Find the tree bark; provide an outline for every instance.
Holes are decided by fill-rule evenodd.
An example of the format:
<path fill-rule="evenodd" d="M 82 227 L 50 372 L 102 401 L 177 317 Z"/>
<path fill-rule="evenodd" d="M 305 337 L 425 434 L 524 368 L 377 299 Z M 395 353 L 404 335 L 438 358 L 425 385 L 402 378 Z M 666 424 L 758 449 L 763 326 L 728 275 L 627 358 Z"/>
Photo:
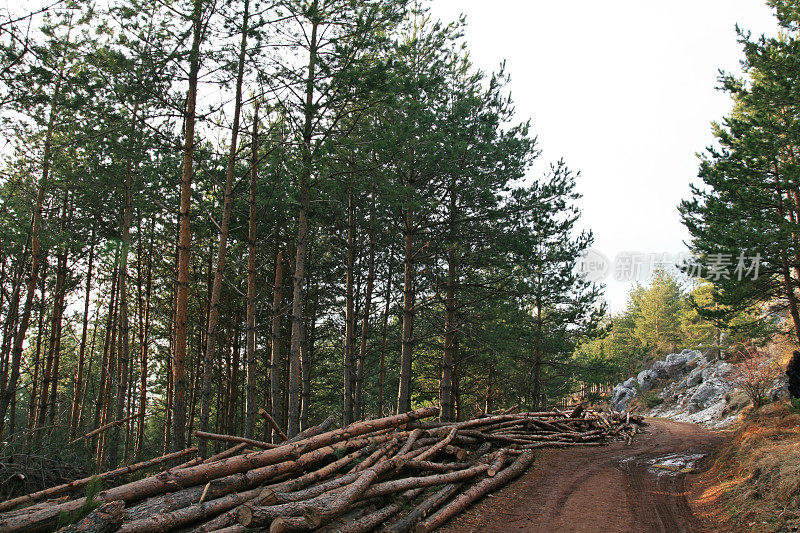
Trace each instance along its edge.
<path fill-rule="evenodd" d="M 176 322 L 173 359 L 172 446 L 175 451 L 185 448 L 186 438 L 186 380 L 185 363 L 187 348 L 187 322 L 191 236 L 190 218 L 197 92 L 200 57 L 200 46 L 203 30 L 202 26 L 203 0 L 193 0 L 192 29 L 193 33 L 189 69 L 189 84 L 184 115 L 184 143 L 180 193 L 178 263 L 176 298 Z"/>
<path fill-rule="evenodd" d="M 245 0 L 243 9 L 241 39 L 238 60 L 234 111 L 224 193 L 223 211 L 220 229 L 213 285 L 210 302 L 205 352 L 203 363 L 202 395 L 200 421 L 200 430 L 207 431 L 209 427 L 212 388 L 212 368 L 214 357 L 217 325 L 219 316 L 219 303 L 221 295 L 223 277 L 226 261 L 227 245 L 233 201 L 233 185 L 236 162 L 237 145 L 242 103 L 242 88 L 246 57 L 249 14 L 249 0 Z M 207 451 L 205 442 L 200 442 L 199 447 L 201 456 L 206 456 Z"/>
<path fill-rule="evenodd" d="M 71 439 L 75 437 L 79 430 L 80 408 L 82 404 L 83 384 L 84 364 L 88 333 L 88 324 L 91 292 L 95 242 L 94 241 L 94 228 L 90 240 L 90 245 L 86 283 L 86 288 L 82 323 L 81 338 L 77 371 L 70 418 L 70 431 L 69 435 Z"/>
<path fill-rule="evenodd" d="M 282 250 L 278 250 L 275 262 L 275 274 L 273 290 L 271 334 L 270 384 L 270 392 L 272 416 L 275 421 L 283 420 L 283 412 L 281 382 L 281 367 L 280 352 L 281 334 L 280 325 L 282 292 L 283 264 Z M 279 436 L 277 432 L 272 432 L 272 442 L 279 442 Z"/>
<path fill-rule="evenodd" d="M 354 383 L 355 379 L 354 358 L 354 328 L 355 324 L 353 287 L 355 252 L 355 226 L 352 183 L 348 190 L 346 254 L 345 307 L 345 334 L 343 356 L 343 367 L 344 371 L 343 382 L 343 424 L 348 425 L 353 421 L 354 407 Z"/>
<path fill-rule="evenodd" d="M 413 211 L 410 207 L 406 209 L 404 229 L 404 274 L 403 297 L 403 314 L 400 371 L 398 397 L 398 413 L 408 412 L 411 408 L 411 397 L 413 344 L 414 294 L 414 216 Z"/>
<path fill-rule="evenodd" d="M 361 419 L 365 416 L 363 403 L 364 389 L 365 366 L 367 347 L 367 341 L 369 330 L 369 322 L 375 276 L 375 212 L 376 208 L 375 203 L 375 197 L 376 193 L 374 185 L 371 194 L 371 205 L 369 225 L 369 246 L 367 284 L 365 296 L 361 333 L 361 340 L 358 357 L 356 363 L 355 397 L 354 404 L 354 414 L 357 419 Z"/>
<path fill-rule="evenodd" d="M 300 432 L 300 398 L 302 345 L 303 308 L 304 302 L 303 288 L 305 280 L 305 273 L 308 239 L 308 219 L 310 204 L 310 184 L 313 163 L 312 142 L 315 115 L 314 108 L 314 86 L 316 73 L 319 15 L 318 1 L 314 0 L 310 7 L 311 25 L 308 68 L 306 84 L 302 155 L 302 167 L 299 186 L 300 202 L 293 287 L 291 342 L 289 358 L 287 433 L 291 437 Z"/>
<path fill-rule="evenodd" d="M 256 218 L 257 214 L 256 197 L 258 170 L 258 152 L 259 102 L 256 101 L 254 112 L 251 151 L 248 233 L 248 262 L 246 328 L 247 339 L 246 344 L 247 385 L 245 407 L 245 436 L 251 439 L 254 435 L 256 408 L 256 338 L 255 315 L 256 291 Z"/>

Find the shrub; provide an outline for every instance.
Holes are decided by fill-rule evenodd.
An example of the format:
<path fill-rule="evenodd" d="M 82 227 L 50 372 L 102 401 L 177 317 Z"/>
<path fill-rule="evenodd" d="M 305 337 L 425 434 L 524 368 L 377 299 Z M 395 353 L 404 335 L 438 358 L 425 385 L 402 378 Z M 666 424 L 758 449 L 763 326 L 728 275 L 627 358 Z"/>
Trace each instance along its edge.
<path fill-rule="evenodd" d="M 753 346 L 747 346 L 738 352 L 740 361 L 736 366 L 734 377 L 734 382 L 745 391 L 750 398 L 755 409 L 767 403 L 767 393 L 781 373 L 781 369 L 777 362 L 770 354 Z"/>

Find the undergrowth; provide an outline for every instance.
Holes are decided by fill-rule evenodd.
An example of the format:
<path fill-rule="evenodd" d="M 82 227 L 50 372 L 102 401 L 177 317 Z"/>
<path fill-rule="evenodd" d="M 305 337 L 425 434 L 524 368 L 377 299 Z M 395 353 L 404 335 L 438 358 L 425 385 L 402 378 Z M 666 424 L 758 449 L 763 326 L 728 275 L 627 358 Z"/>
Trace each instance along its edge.
<path fill-rule="evenodd" d="M 771 533 L 792 531 L 791 526 L 800 523 L 800 427 L 800 416 L 788 402 L 777 402 L 753 411 L 732 434 L 717 452 L 714 466 L 703 475 L 702 485 L 704 489 L 697 502 L 717 523 L 736 524 L 740 531 Z"/>

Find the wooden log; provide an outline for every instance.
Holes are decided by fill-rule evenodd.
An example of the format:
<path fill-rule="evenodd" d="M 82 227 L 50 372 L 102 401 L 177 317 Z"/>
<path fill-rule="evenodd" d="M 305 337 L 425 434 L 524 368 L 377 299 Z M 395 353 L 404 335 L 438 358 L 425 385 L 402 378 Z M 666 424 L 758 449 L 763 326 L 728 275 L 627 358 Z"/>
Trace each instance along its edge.
<path fill-rule="evenodd" d="M 349 520 L 340 526 L 326 529 L 324 533 L 368 533 L 382 524 L 391 517 L 400 512 L 405 504 L 420 495 L 424 491 L 423 487 L 407 491 L 400 495 L 395 502 L 374 511 L 360 518 Z"/>
<path fill-rule="evenodd" d="M 412 530 L 419 521 L 424 519 L 439 508 L 463 487 L 464 483 L 458 483 L 445 486 L 431 496 L 425 499 L 414 508 L 397 521 L 384 529 L 383 533 L 407 533 Z"/>
<path fill-rule="evenodd" d="M 423 434 L 424 430 L 418 428 L 413 430 L 406 441 L 401 449 L 397 453 L 397 455 L 403 455 L 411 450 L 414 444 Z"/>
<path fill-rule="evenodd" d="M 430 407 L 380 419 L 358 422 L 341 429 L 261 452 L 231 457 L 207 465 L 203 464 L 168 472 L 161 475 L 152 476 L 110 489 L 100 494 L 100 498 L 105 501 L 124 500 L 127 504 L 155 495 L 173 491 L 177 488 L 197 485 L 219 478 L 239 473 L 250 473 L 255 470 L 297 458 L 306 453 L 346 440 L 380 430 L 398 426 L 420 418 L 435 416 L 438 412 L 438 408 Z M 73 511 L 83 506 L 84 498 L 80 498 L 31 513 L 24 520 L 11 518 L 0 515 L 0 530 L 10 533 L 18 531 L 35 532 L 49 527 L 60 513 Z"/>
<path fill-rule="evenodd" d="M 140 415 L 138 413 L 128 417 L 118 420 L 112 422 L 104 425 L 77 438 L 73 440 L 68 442 L 68 445 L 72 445 L 78 442 L 85 440 L 101 433 L 107 430 L 121 425 L 131 420 L 139 417 Z"/>
<path fill-rule="evenodd" d="M 264 505 L 271 505 L 268 494 L 280 492 L 295 492 L 309 485 L 316 483 L 334 473 L 360 457 L 369 453 L 371 447 L 364 447 L 353 452 L 319 469 L 299 477 L 272 486 L 266 487 L 259 498 Z"/>
<path fill-rule="evenodd" d="M 231 509 L 257 496 L 259 489 L 233 493 L 213 500 L 193 504 L 171 512 L 154 514 L 134 521 L 127 521 L 118 529 L 119 533 L 143 533 L 164 532 L 187 526 L 198 521 L 212 517 Z"/>
<path fill-rule="evenodd" d="M 517 410 L 520 406 L 520 404 L 517 404 L 504 410 L 499 413 L 499 414 L 503 415 L 512 413 Z"/>
<path fill-rule="evenodd" d="M 457 471 L 428 476 L 404 478 L 377 483 L 364 492 L 363 497 L 370 498 L 389 495 L 401 491 L 416 488 L 460 482 L 477 476 L 486 472 L 491 466 L 483 463 L 469 468 Z"/>
<path fill-rule="evenodd" d="M 397 440 L 394 439 L 382 445 L 369 456 L 367 458 L 356 465 L 351 469 L 350 473 L 353 473 L 361 471 L 372 466 L 378 462 L 384 457 L 388 455 L 397 444 Z"/>
<path fill-rule="evenodd" d="M 103 504 L 77 523 L 59 529 L 57 533 L 112 533 L 118 530 L 123 521 L 124 509 L 124 502 L 120 501 L 116 501 Z"/>
<path fill-rule="evenodd" d="M 460 470 L 472 466 L 468 463 L 461 462 L 439 463 L 431 461 L 422 461 L 413 459 L 401 462 L 403 467 L 410 469 L 437 472 L 447 472 L 455 470 Z"/>
<path fill-rule="evenodd" d="M 185 468 L 199 464 L 206 464 L 230 457 L 243 451 L 247 445 L 246 443 L 241 443 L 232 447 L 206 459 L 199 456 L 187 462 L 173 468 L 176 469 Z"/>
<path fill-rule="evenodd" d="M 331 500 L 321 500 L 303 513 L 305 519 L 308 526 L 313 529 L 319 528 L 346 512 L 351 505 L 361 498 L 369 487 L 386 468 L 382 468 L 378 465 L 362 472 L 358 479 L 333 496 Z M 388 466 L 391 463 L 384 463 Z"/>
<path fill-rule="evenodd" d="M 175 492 L 157 496 L 144 501 L 126 511 L 126 520 L 139 520 L 155 514 L 169 513 L 199 502 L 204 492 L 208 499 L 217 499 L 236 491 L 240 491 L 260 486 L 264 481 L 284 475 L 289 475 L 316 463 L 334 456 L 344 450 L 353 443 L 357 445 L 362 442 L 359 438 L 354 441 L 339 443 L 331 447 L 326 447 L 303 455 L 295 461 L 289 461 L 214 480 L 205 485 L 199 485 Z M 367 437 L 366 442 L 373 440 Z"/>
<path fill-rule="evenodd" d="M 279 517 L 271 522 L 269 529 L 270 533 L 304 532 L 310 530 L 304 517 Z"/>
<path fill-rule="evenodd" d="M 346 486 L 330 490 L 313 498 L 300 501 L 291 501 L 268 506 L 257 505 L 250 503 L 241 506 L 237 511 L 237 518 L 240 524 L 248 527 L 269 525 L 278 518 L 296 517 L 301 514 L 306 517 L 309 527 L 317 528 L 345 512 L 350 505 L 359 499 L 361 495 L 376 478 L 395 467 L 394 461 L 386 461 L 356 474 L 355 480 Z M 290 521 L 286 527 L 294 527 L 295 523 Z"/>
<path fill-rule="evenodd" d="M 416 526 L 414 530 L 417 533 L 426 533 L 432 531 L 463 511 L 470 505 L 490 492 L 503 486 L 524 473 L 534 461 L 534 452 L 527 451 L 520 456 L 508 467 L 504 469 L 495 476 L 484 479 L 460 495 L 433 515 Z"/>
<path fill-rule="evenodd" d="M 282 431 L 280 427 L 271 415 L 263 409 L 259 409 L 259 414 L 264 418 L 276 432 L 281 440 L 285 442 L 289 440 L 285 433 Z"/>
<path fill-rule="evenodd" d="M 301 432 L 294 437 L 288 440 L 287 443 L 295 442 L 321 434 L 329 430 L 335 424 L 337 419 L 333 414 L 321 423 L 315 426 L 313 426 Z"/>
<path fill-rule="evenodd" d="M 429 458 L 437 454 L 441 450 L 450 444 L 458 432 L 458 428 L 453 428 L 445 438 L 441 441 L 434 445 L 415 458 L 418 460 L 424 460 Z"/>
<path fill-rule="evenodd" d="M 256 440 L 243 437 L 228 435 L 210 433 L 198 430 L 195 430 L 193 433 L 196 437 L 205 439 L 222 441 L 227 442 L 231 442 L 242 443 L 264 449 L 273 449 L 278 447 L 280 445 Z"/>
<path fill-rule="evenodd" d="M 96 476 L 92 476 L 74 481 L 8 500 L 0 502 L 0 512 L 6 511 L 22 505 L 39 501 L 83 487 L 89 483 Z M 184 450 L 172 453 L 156 458 L 123 467 L 97 475 L 102 480 L 108 480 L 129 473 L 179 458 L 197 452 L 197 448 L 192 447 Z"/>

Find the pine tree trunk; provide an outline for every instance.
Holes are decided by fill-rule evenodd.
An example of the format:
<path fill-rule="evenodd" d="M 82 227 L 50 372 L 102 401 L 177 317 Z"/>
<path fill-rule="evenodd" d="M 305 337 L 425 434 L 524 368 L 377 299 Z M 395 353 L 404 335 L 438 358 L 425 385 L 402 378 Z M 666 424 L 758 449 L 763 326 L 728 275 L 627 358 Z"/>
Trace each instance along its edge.
<path fill-rule="evenodd" d="M 384 308 L 382 320 L 382 338 L 379 371 L 378 387 L 377 416 L 380 417 L 384 416 L 385 394 L 386 362 L 388 334 L 388 324 L 391 306 L 392 268 L 391 257 L 387 269 L 386 289 L 384 297 Z"/>
<path fill-rule="evenodd" d="M 355 250 L 354 238 L 355 239 L 353 194 L 352 185 L 348 191 L 347 230 L 346 246 L 345 315 L 345 332 L 343 362 L 344 375 L 343 406 L 343 425 L 348 425 L 353 422 L 354 401 L 354 349 L 353 345 L 355 324 L 353 286 Z"/>
<path fill-rule="evenodd" d="M 312 172 L 312 140 L 315 114 L 314 109 L 314 85 L 316 73 L 317 51 L 317 35 L 319 23 L 318 2 L 314 0 L 310 8 L 312 26 L 309 47 L 309 56 L 305 99 L 302 157 L 302 167 L 299 186 L 300 202 L 293 287 L 291 338 L 289 360 L 287 423 L 287 433 L 290 438 L 294 436 L 300 431 L 300 392 L 301 380 L 302 336 L 304 296 L 303 291 L 308 240 L 308 218 L 310 206 L 310 183 Z"/>
<path fill-rule="evenodd" d="M 412 208 L 408 208 L 406 212 L 404 230 L 404 274 L 403 297 L 403 321 L 402 328 L 400 372 L 397 411 L 399 415 L 411 410 L 411 383 L 413 344 L 414 296 L 414 217 Z"/>
<path fill-rule="evenodd" d="M 355 417 L 360 420 L 365 416 L 363 403 L 364 387 L 365 364 L 367 348 L 367 341 L 369 330 L 369 321 L 374 287 L 375 271 L 375 212 L 376 208 L 375 203 L 375 197 L 376 193 L 374 185 L 371 194 L 371 206 L 369 226 L 369 244 L 368 267 L 367 284 L 364 305 L 361 333 L 361 341 L 356 366 L 355 399 Z"/>
<path fill-rule="evenodd" d="M 450 244 L 447 254 L 448 267 L 445 303 L 445 334 L 440 385 L 440 420 L 448 422 L 454 419 L 454 413 L 452 397 L 454 354 L 458 333 L 458 325 L 456 321 L 456 285 L 458 281 L 458 255 L 456 239 L 458 238 L 459 226 L 458 210 L 455 179 L 450 186 L 449 221 Z"/>
<path fill-rule="evenodd" d="M 74 439 L 79 431 L 80 408 L 82 401 L 85 357 L 88 334 L 89 313 L 91 293 L 95 243 L 94 238 L 94 230 L 92 230 L 92 234 L 90 238 L 90 245 L 86 283 L 86 289 L 82 322 L 81 339 L 79 351 L 78 365 L 72 404 L 70 419 L 70 439 Z"/>
<path fill-rule="evenodd" d="M 282 293 L 283 263 L 282 252 L 278 249 L 275 262 L 275 273 L 273 289 L 271 336 L 270 382 L 271 415 L 280 425 L 283 419 L 283 407 L 281 385 L 281 363 L 280 354 L 281 334 L 280 322 Z M 272 442 L 279 442 L 279 435 L 273 431 Z"/>
<path fill-rule="evenodd" d="M 119 315 L 117 371 L 117 391 L 115 403 L 115 420 L 121 420 L 125 418 L 130 360 L 128 299 L 127 284 L 127 269 L 131 238 L 130 233 L 132 214 L 132 165 L 129 161 L 126 173 L 124 185 L 124 199 L 123 214 L 121 224 L 121 247 L 118 285 L 119 289 Z M 116 426 L 111 431 L 109 437 L 109 463 L 111 467 L 116 467 L 118 462 L 118 451 L 122 427 Z"/>
<path fill-rule="evenodd" d="M 144 301 L 140 305 L 140 315 L 143 311 L 144 315 L 140 344 L 140 383 L 137 434 L 134 455 L 139 458 L 142 453 L 144 443 L 145 415 L 147 404 L 148 357 L 150 337 L 152 282 L 153 278 L 152 271 L 153 243 L 154 237 L 153 233 L 154 229 L 152 222 L 151 224 L 149 248 L 147 260 L 146 275 L 146 284 Z"/>
<path fill-rule="evenodd" d="M 194 0 L 192 20 L 193 33 L 189 71 L 189 84 L 184 115 L 185 131 L 181 180 L 179 218 L 180 222 L 179 245 L 179 260 L 177 276 L 176 323 L 173 366 L 172 444 L 174 452 L 186 448 L 186 379 L 185 364 L 187 348 L 187 322 L 191 235 L 190 218 L 195 128 L 200 44 L 203 30 L 202 25 L 203 0 Z"/>
<path fill-rule="evenodd" d="M 212 376 L 212 368 L 214 357 L 216 334 L 223 277 L 226 261 L 227 245 L 233 201 L 234 186 L 233 186 L 242 101 L 242 91 L 243 77 L 245 65 L 249 14 L 249 0 L 244 0 L 244 6 L 241 39 L 238 61 L 234 112 L 229 153 L 227 165 L 222 218 L 221 222 L 213 284 L 209 309 L 208 325 L 203 366 L 202 395 L 200 421 L 200 429 L 207 432 L 209 428 Z M 202 440 L 198 443 L 200 456 L 206 457 L 206 442 Z"/>
<path fill-rule="evenodd" d="M 254 113 L 252 137 L 250 179 L 249 213 L 248 232 L 248 264 L 246 326 L 246 361 L 247 385 L 245 407 L 245 437 L 253 438 L 254 432 L 256 409 L 256 331 L 255 327 L 256 273 L 256 194 L 258 170 L 258 148 L 259 104 L 256 100 Z"/>
<path fill-rule="evenodd" d="M 46 306 L 47 272 L 47 258 L 43 258 L 43 266 L 41 276 L 41 281 L 39 307 L 38 327 L 34 357 L 34 370 L 32 380 L 32 387 L 27 427 L 31 429 L 37 426 L 38 402 L 37 391 L 41 388 L 40 380 L 41 358 L 43 338 L 46 336 L 46 322 L 45 318 L 47 305 Z"/>

